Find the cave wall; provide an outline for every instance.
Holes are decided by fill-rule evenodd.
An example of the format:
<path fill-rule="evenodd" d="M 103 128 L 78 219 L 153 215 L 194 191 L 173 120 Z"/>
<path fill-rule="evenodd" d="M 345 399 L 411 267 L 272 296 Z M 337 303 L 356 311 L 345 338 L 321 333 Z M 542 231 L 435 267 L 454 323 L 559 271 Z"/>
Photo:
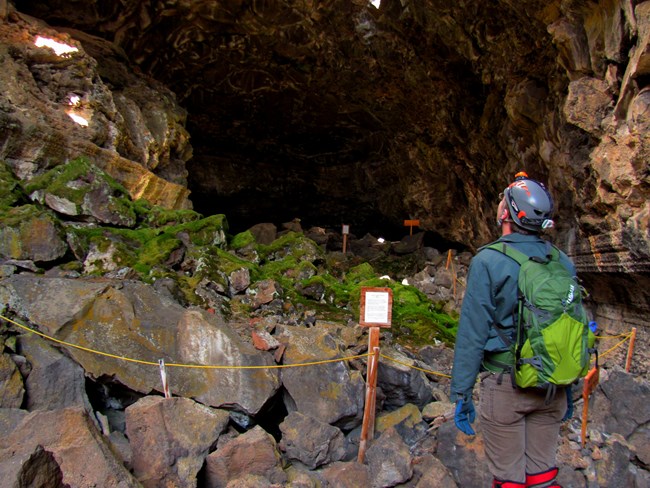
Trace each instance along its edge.
<path fill-rule="evenodd" d="M 192 205 L 203 213 L 225 213 L 235 227 L 262 221 L 284 221 L 297 216 L 307 225 L 352 225 L 352 229 L 378 231 L 383 227 L 399 228 L 402 219 L 420 219 L 421 229 L 473 250 L 496 236 L 493 216 L 497 196 L 518 169 L 546 182 L 556 198 L 557 220 L 552 239 L 571 254 L 589 291 L 594 317 L 623 326 L 644 323 L 650 306 L 650 269 L 648 133 L 650 2 L 611 0 L 483 0 L 450 2 L 438 0 L 383 0 L 378 9 L 362 0 L 292 1 L 135 1 L 17 1 L 2 4 L 7 25 L 30 24 L 28 39 L 38 31 L 24 13 L 47 22 L 47 29 L 78 44 L 84 54 L 84 68 L 70 61 L 66 69 L 82 69 L 84 83 L 73 88 L 85 95 L 86 107 L 106 106 L 98 102 L 113 98 L 111 109 L 94 110 L 90 127 L 94 134 L 70 140 L 68 125 L 60 127 L 57 152 L 15 151 L 27 129 L 6 135 L 1 156 L 36 170 L 69 156 L 72 148 L 120 161 L 120 166 L 141 167 L 157 182 L 191 190 L 190 198 L 180 190 L 165 202 L 171 205 Z M 56 62 L 38 50 L 36 61 L 27 59 L 26 80 Z M 48 116 L 63 97 L 62 91 L 35 109 Z M 32 90 L 42 99 L 47 83 L 42 81 Z M 57 127 L 34 119 L 26 125 Z M 20 105 L 17 96 L 7 101 L 8 106 Z M 166 195 L 172 186 L 151 194 Z"/>

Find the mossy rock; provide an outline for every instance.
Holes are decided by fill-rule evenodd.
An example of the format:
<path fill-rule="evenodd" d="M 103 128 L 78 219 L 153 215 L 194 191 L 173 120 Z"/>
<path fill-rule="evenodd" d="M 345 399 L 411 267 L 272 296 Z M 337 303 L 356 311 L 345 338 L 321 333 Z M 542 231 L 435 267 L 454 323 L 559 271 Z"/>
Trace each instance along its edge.
<path fill-rule="evenodd" d="M 0 228 L 0 256 L 11 259 L 30 260 L 36 262 L 45 261 L 53 261 L 63 257 L 68 250 L 68 246 L 63 238 L 64 234 L 59 222 L 52 212 L 35 205 L 25 205 L 0 211 L 0 220 L 3 224 Z"/>
<path fill-rule="evenodd" d="M 345 277 L 345 282 L 349 284 L 357 284 L 363 281 L 366 281 L 377 277 L 377 274 L 373 267 L 369 263 L 365 262 L 354 267 L 349 270 Z"/>
<path fill-rule="evenodd" d="M 166 209 L 162 207 L 150 204 L 147 200 L 140 199 L 133 202 L 134 209 L 138 218 L 139 226 L 145 227 L 160 227 L 180 225 L 198 221 L 204 218 L 202 214 L 190 209 Z"/>
<path fill-rule="evenodd" d="M 101 223 L 128 227 L 132 227 L 136 221 L 136 216 L 133 204 L 126 189 L 118 183 L 108 174 L 93 164 L 87 159 L 82 157 L 57 166 L 43 174 L 35 177 L 25 185 L 25 190 L 33 200 L 46 204 L 58 212 L 73 216 L 83 215 L 92 217 Z"/>
<path fill-rule="evenodd" d="M 25 185 L 25 191 L 29 194 L 41 190 L 67 199 L 79 205 L 83 204 L 83 200 L 91 185 L 98 179 L 110 186 L 116 196 L 123 197 L 130 201 L 129 195 L 125 188 L 115 181 L 112 177 L 96 166 L 91 164 L 87 158 L 80 157 L 53 168 L 41 175 L 35 177 Z"/>
<path fill-rule="evenodd" d="M 292 257 L 298 261 L 309 261 L 313 263 L 324 260 L 324 254 L 321 248 L 315 242 L 310 239 L 306 238 L 303 234 L 294 232 L 288 232 L 269 245 L 259 245 L 258 249 L 262 262 L 274 261 L 281 260 L 288 257 Z"/>
<path fill-rule="evenodd" d="M 177 234 L 183 232 L 187 234 L 191 243 L 196 246 L 216 246 L 224 249 L 227 245 L 227 239 L 228 223 L 224 214 L 217 214 L 211 216 L 171 226 L 165 229 L 165 232 Z"/>
<path fill-rule="evenodd" d="M 235 235 L 232 238 L 229 245 L 230 249 L 237 251 L 248 246 L 255 245 L 256 241 L 252 233 L 248 230 Z"/>
<path fill-rule="evenodd" d="M 15 176 L 11 169 L 4 161 L 0 161 L 0 211 L 5 210 L 14 205 L 26 199 L 19 180 Z"/>

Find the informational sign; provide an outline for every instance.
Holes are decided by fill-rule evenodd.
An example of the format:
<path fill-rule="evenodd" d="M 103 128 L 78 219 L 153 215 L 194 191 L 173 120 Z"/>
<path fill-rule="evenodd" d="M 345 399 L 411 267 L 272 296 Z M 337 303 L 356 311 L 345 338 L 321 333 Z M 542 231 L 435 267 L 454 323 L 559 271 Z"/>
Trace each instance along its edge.
<path fill-rule="evenodd" d="M 389 288 L 361 287 L 360 319 L 359 323 L 363 326 L 374 327 L 390 327 L 392 318 L 392 290 Z"/>
<path fill-rule="evenodd" d="M 342 225 L 342 234 L 345 235 L 349 234 L 349 225 L 344 225 L 346 224 Z"/>

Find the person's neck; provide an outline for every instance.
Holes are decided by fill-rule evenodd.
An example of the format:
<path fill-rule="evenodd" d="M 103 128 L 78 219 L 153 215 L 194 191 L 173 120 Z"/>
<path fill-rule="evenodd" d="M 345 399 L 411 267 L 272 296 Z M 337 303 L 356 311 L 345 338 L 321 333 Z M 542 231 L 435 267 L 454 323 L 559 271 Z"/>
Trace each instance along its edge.
<path fill-rule="evenodd" d="M 512 227 L 512 223 L 508 221 L 503 221 L 501 226 L 502 236 L 506 236 L 509 235 L 513 233 Z"/>

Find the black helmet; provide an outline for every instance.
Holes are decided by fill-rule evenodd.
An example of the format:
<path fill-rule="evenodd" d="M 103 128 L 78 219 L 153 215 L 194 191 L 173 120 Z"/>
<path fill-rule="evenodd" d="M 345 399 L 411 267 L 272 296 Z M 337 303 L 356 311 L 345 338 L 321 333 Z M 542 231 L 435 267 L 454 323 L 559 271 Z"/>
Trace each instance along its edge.
<path fill-rule="evenodd" d="M 552 219 L 554 207 L 552 197 L 544 185 L 540 182 L 528 178 L 528 175 L 524 172 L 520 172 L 515 175 L 515 181 L 504 191 L 504 195 L 510 214 L 511 219 L 519 226 L 525 229 L 536 232 L 553 227 L 554 223 Z"/>

